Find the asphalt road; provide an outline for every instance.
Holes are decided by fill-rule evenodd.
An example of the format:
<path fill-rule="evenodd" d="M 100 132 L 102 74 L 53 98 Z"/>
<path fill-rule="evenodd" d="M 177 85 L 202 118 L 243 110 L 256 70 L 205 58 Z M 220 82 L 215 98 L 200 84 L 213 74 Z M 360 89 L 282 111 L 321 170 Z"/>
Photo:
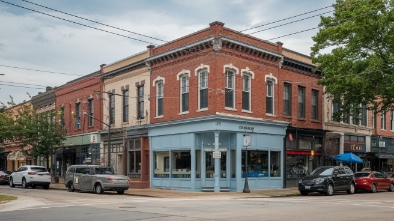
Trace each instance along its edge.
<path fill-rule="evenodd" d="M 148 221 L 153 220 L 270 220 L 289 220 L 293 221 L 302 220 L 324 221 L 341 220 L 358 220 L 394 220 L 394 192 L 358 193 L 351 195 L 344 193 L 338 193 L 332 197 L 318 194 L 311 194 L 307 196 L 296 196 L 264 198 L 248 198 L 236 196 L 227 197 L 211 195 L 205 197 L 171 198 L 162 198 L 121 195 L 114 193 L 106 193 L 99 195 L 92 193 L 75 192 L 71 193 L 66 191 L 53 189 L 45 190 L 38 187 L 34 189 L 11 188 L 7 186 L 0 185 L 0 194 L 8 194 L 18 196 L 17 200 L 4 204 L 0 204 L 0 220 L 27 220 L 31 221 L 42 220 L 66 221 L 71 220 L 93 220 L 97 221 L 138 220 Z"/>

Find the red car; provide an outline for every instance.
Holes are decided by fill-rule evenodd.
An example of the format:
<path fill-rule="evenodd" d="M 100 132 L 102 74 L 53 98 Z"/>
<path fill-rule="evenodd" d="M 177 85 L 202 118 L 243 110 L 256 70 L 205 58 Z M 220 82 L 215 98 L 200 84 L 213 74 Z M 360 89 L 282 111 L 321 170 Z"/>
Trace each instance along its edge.
<path fill-rule="evenodd" d="M 355 186 L 356 190 L 364 190 L 369 191 L 373 193 L 377 192 L 379 190 L 383 190 L 394 191 L 394 181 L 383 174 L 379 172 L 373 171 L 361 171 L 363 172 L 358 172 L 354 174 L 355 178 Z"/>

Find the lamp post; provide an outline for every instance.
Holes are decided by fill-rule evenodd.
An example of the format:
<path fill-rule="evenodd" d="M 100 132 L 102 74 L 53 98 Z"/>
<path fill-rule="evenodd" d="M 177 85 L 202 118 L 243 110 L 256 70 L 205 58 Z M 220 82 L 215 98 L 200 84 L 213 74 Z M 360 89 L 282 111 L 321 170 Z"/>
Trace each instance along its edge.
<path fill-rule="evenodd" d="M 108 124 L 94 117 L 89 115 L 85 112 L 84 115 L 88 115 L 86 116 L 91 117 L 96 120 L 100 122 L 108 127 L 108 149 L 107 147 L 108 155 L 108 162 L 107 164 L 109 168 L 111 165 L 110 161 L 111 157 L 110 155 L 111 145 L 111 111 L 109 108 L 109 122 Z M 110 108 L 111 100 L 111 94 L 108 94 L 109 98 L 109 106 Z"/>
<path fill-rule="evenodd" d="M 245 155 L 245 181 L 244 186 L 243 193 L 250 193 L 250 190 L 248 184 L 248 152 L 247 148 L 250 144 L 250 136 L 246 134 L 244 134 L 244 145 L 246 150 Z"/>

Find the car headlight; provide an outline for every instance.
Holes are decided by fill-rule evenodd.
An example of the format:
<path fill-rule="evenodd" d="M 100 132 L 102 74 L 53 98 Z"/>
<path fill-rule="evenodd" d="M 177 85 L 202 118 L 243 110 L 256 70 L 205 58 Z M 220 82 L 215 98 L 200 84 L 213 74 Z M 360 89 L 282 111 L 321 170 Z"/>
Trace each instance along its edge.
<path fill-rule="evenodd" d="M 322 178 L 318 178 L 314 180 L 315 182 L 315 184 L 320 184 L 324 182 L 324 179 Z"/>

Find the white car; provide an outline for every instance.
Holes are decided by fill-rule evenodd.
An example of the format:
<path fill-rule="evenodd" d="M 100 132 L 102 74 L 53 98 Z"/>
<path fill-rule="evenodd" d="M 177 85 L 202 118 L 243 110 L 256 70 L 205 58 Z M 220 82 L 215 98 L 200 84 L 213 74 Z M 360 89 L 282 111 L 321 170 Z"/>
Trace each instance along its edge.
<path fill-rule="evenodd" d="M 45 189 L 49 189 L 50 181 L 51 183 L 51 178 L 50 174 L 45 167 L 33 165 L 26 165 L 18 168 L 18 170 L 12 173 L 9 177 L 9 186 L 11 187 L 15 187 L 16 185 L 20 185 L 24 188 L 28 188 L 30 185 L 33 189 L 37 186 L 41 186 Z"/>

